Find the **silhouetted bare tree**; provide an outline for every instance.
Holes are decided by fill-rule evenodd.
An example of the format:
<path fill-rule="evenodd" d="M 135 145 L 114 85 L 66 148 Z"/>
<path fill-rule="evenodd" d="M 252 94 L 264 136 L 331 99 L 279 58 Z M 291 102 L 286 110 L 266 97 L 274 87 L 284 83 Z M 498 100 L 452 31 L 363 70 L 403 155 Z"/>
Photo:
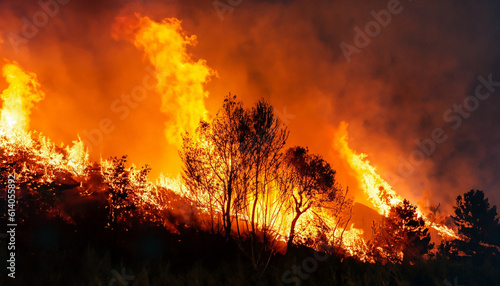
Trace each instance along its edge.
<path fill-rule="evenodd" d="M 288 246 L 292 245 L 295 235 L 296 224 L 301 216 L 310 209 L 315 206 L 320 206 L 324 203 L 333 201 L 338 191 L 335 184 L 335 172 L 328 163 L 320 155 L 309 154 L 308 149 L 301 147 L 294 147 L 287 150 L 285 157 L 285 162 L 279 184 L 281 191 L 289 195 L 294 217 L 291 223 L 288 241 Z"/>
<path fill-rule="evenodd" d="M 278 173 L 277 170 L 282 161 L 284 147 L 289 133 L 284 125 L 279 119 L 274 112 L 274 108 L 268 103 L 261 99 L 248 113 L 246 127 L 248 134 L 245 134 L 245 140 L 250 140 L 241 146 L 247 147 L 243 151 L 246 155 L 250 191 L 248 192 L 249 198 L 247 198 L 251 203 L 250 218 L 251 216 L 251 232 L 255 237 L 256 225 L 258 220 L 265 230 L 269 228 L 268 223 L 276 214 L 271 213 L 279 208 L 270 208 L 271 200 L 279 204 L 283 200 L 280 200 L 280 196 L 271 198 L 270 195 L 276 195 L 274 182 Z M 257 207 L 260 203 L 262 211 L 260 217 L 257 217 Z"/>
<path fill-rule="evenodd" d="M 215 212 L 219 211 L 222 215 L 223 225 L 226 237 L 230 239 L 232 224 L 233 207 L 239 204 L 237 199 L 243 197 L 236 193 L 244 190 L 240 187 L 242 180 L 245 162 L 245 155 L 241 151 L 247 148 L 240 145 L 245 144 L 244 136 L 245 112 L 241 102 L 235 102 L 236 97 L 229 95 L 224 100 L 223 108 L 217 114 L 211 123 L 201 122 L 192 138 L 188 134 L 183 137 L 183 143 L 181 157 L 184 164 L 183 171 L 183 178 L 189 190 L 194 194 L 199 203 L 208 204 L 207 208 L 215 205 Z"/>

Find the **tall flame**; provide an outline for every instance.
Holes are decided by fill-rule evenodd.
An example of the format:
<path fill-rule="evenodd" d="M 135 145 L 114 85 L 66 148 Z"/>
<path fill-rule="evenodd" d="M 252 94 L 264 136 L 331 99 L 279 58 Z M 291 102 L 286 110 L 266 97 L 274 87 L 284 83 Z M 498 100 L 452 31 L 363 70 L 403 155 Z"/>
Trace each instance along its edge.
<path fill-rule="evenodd" d="M 162 97 L 161 111 L 167 115 L 167 121 L 165 127 L 166 140 L 173 145 L 180 146 L 181 140 L 180 134 L 194 131 L 198 126 L 200 120 L 206 119 L 207 113 L 204 100 L 208 96 L 208 92 L 204 90 L 204 84 L 208 82 L 211 76 L 217 73 L 207 66 L 206 61 L 202 59 L 195 61 L 187 51 L 187 46 L 196 46 L 196 35 L 187 36 L 181 26 L 181 21 L 175 18 L 166 19 L 159 23 L 153 21 L 149 18 L 136 15 L 137 19 L 117 18 L 115 29 L 120 34 L 133 34 L 132 40 L 136 47 L 144 51 L 147 58 L 154 67 L 157 79 L 156 90 Z"/>
<path fill-rule="evenodd" d="M 368 196 L 373 205 L 381 215 L 388 216 L 390 209 L 403 201 L 402 199 L 382 177 L 376 172 L 376 168 L 372 166 L 368 160 L 366 159 L 367 155 L 363 153 L 357 154 L 349 147 L 347 140 L 348 140 L 347 123 L 342 120 L 335 134 L 334 147 L 339 151 L 341 155 L 348 163 L 352 169 L 362 189 Z M 416 213 L 426 221 L 426 226 L 435 229 L 441 237 L 449 239 L 459 239 L 459 236 L 451 229 L 444 225 L 433 223 L 429 221 L 424 213 L 417 207 Z"/>
<path fill-rule="evenodd" d="M 16 130 L 27 130 L 29 126 L 29 119 L 30 111 L 34 104 L 35 103 L 43 99 L 45 95 L 40 89 L 40 85 L 37 80 L 36 75 L 37 74 L 25 72 L 16 62 L 10 63 L 9 62 L 2 67 L 3 75 L 9 86 L 4 90 L 0 96 L 3 102 L 0 117 L 0 121 L 3 131 L 11 133 Z"/>
<path fill-rule="evenodd" d="M 40 134 L 36 137 L 29 129 L 29 118 L 31 110 L 36 102 L 42 100 L 45 96 L 44 92 L 40 90 L 40 86 L 35 73 L 27 72 L 22 69 L 17 62 L 8 62 L 3 66 L 2 70 L 8 86 L 1 94 L 2 106 L 0 113 L 0 147 L 8 154 L 12 156 L 18 151 L 22 149 L 29 150 L 39 164 L 45 167 L 45 175 L 42 179 L 48 181 L 53 179 L 55 170 L 62 169 L 66 170 L 74 175 L 83 175 L 89 162 L 89 157 L 88 153 L 80 139 L 73 142 L 73 146 L 66 146 L 66 155 L 59 151 L 63 146 L 59 147 L 54 144 L 50 139 Z"/>
<path fill-rule="evenodd" d="M 169 143 L 180 146 L 181 140 L 179 135 L 187 131 L 192 132 L 197 128 L 199 121 L 206 118 L 208 114 L 204 101 L 208 94 L 204 89 L 204 84 L 216 73 L 208 67 L 204 60 L 193 60 L 187 51 L 187 47 L 196 45 L 196 36 L 188 36 L 183 32 L 180 20 L 173 18 L 157 23 L 146 17 L 138 17 L 131 21 L 125 18 L 125 32 L 138 49 L 143 50 L 148 60 L 155 68 L 157 82 L 154 88 L 162 97 L 161 111 L 169 116 L 165 128 L 165 135 Z M 3 65 L 3 74 L 9 86 L 1 93 L 2 107 L 0 114 L 0 134 L 10 139 L 0 143 L 0 147 L 13 149 L 23 146 L 33 149 L 33 155 L 45 169 L 47 180 L 53 180 L 56 170 L 65 169 L 73 175 L 85 176 L 89 165 L 89 155 L 81 140 L 75 141 L 72 147 L 67 146 L 64 152 L 45 137 L 39 136 L 40 147 L 35 148 L 29 129 L 29 114 L 35 103 L 43 99 L 45 95 L 41 90 L 35 74 L 25 72 L 16 62 Z M 378 212 L 387 217 L 391 208 L 401 203 L 402 199 L 378 173 L 366 158 L 365 154 L 357 154 L 348 145 L 347 123 L 342 122 L 335 135 L 334 147 L 349 164 L 362 188 Z M 343 227 L 340 220 L 325 211 L 304 213 L 297 224 L 298 236 L 302 235 L 305 241 L 312 237 L 319 236 L 317 226 L 313 223 L 319 219 L 330 226 L 341 225 L 321 234 L 328 236 L 328 244 L 340 240 L 350 255 L 364 259 L 367 248 L 363 235 L 363 230 L 355 228 L 353 223 L 348 227 Z M 277 237 L 285 242 L 294 213 L 284 209 L 278 198 L 280 193 L 271 189 L 268 194 L 261 198 L 256 208 L 257 226 L 270 229 Z M 162 176 L 155 184 L 141 181 L 139 169 L 132 167 L 129 171 L 131 183 L 142 191 L 137 194 L 142 204 L 148 204 L 162 211 L 169 205 L 168 196 L 160 188 L 171 189 L 178 195 L 189 196 L 179 176 L 175 179 Z M 427 223 L 443 236 L 457 238 L 456 234 L 444 225 L 432 224 Z M 111 162 L 102 160 L 101 164 L 103 171 L 112 167 Z M 207 199 L 200 207 L 205 209 L 212 201 Z M 248 219 L 243 212 L 239 219 Z M 421 211 L 417 210 L 419 216 L 426 217 Z M 249 199 L 248 208 L 254 202 Z M 15 138 L 24 138 L 22 142 Z"/>
<path fill-rule="evenodd" d="M 391 207 L 397 205 L 403 201 L 401 198 L 383 178 L 376 172 L 376 168 L 370 165 L 370 162 L 366 159 L 367 155 L 362 153 L 357 155 L 349 146 L 348 143 L 347 123 L 342 121 L 335 135 L 334 147 L 348 163 L 354 172 L 356 177 L 360 184 L 360 186 L 368 196 L 370 200 L 378 212 L 382 215 L 387 216 Z"/>

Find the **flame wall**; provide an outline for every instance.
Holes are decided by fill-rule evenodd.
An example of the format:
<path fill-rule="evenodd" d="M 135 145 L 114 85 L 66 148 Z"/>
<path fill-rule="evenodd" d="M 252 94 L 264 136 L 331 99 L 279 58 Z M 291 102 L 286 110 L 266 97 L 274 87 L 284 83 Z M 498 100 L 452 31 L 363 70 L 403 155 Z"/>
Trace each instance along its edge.
<path fill-rule="evenodd" d="M 332 147 L 334 130 L 342 120 L 349 122 L 350 146 L 356 151 L 366 153 L 379 172 L 404 197 L 424 205 L 431 203 L 453 204 L 455 196 L 473 188 L 484 189 L 494 204 L 500 204 L 500 194 L 495 191 L 499 183 L 500 139 L 498 110 L 500 90 L 495 93 L 466 118 L 462 115 L 460 127 L 452 129 L 458 119 L 444 121 L 443 114 L 455 104 L 463 104 L 465 97 L 474 93 L 480 75 L 500 80 L 498 22 L 499 5 L 494 1 L 471 3 L 451 1 L 401 1 L 402 12 L 392 15 L 390 23 L 347 63 L 339 45 L 341 41 L 353 45 L 356 27 L 363 27 L 374 19 L 371 10 L 378 12 L 394 1 L 299 1 L 242 1 L 221 19 L 210 1 L 60 1 L 59 8 L 27 41 L 13 45 L 10 32 L 21 35 L 26 19 L 33 22 L 33 15 L 43 9 L 34 1 L 3 2 L 0 11 L 0 56 L 20 62 L 26 70 L 35 72 L 47 97 L 32 110 L 31 128 L 41 131 L 56 141 L 71 142 L 78 134 L 91 143 L 93 157 L 129 154 L 131 163 L 152 165 L 154 173 L 178 173 L 180 165 L 176 149 L 168 142 L 164 133 L 168 115 L 160 109 L 163 98 L 154 90 L 149 90 L 143 101 L 126 102 L 125 98 L 151 74 L 150 64 L 142 51 L 125 39 L 115 39 L 110 35 L 117 17 L 137 12 L 158 22 L 166 18 L 175 17 L 182 20 L 182 28 L 186 35 L 196 35 L 198 44 L 186 48 L 193 61 L 202 60 L 220 76 L 201 84 L 209 95 L 205 100 L 205 108 L 213 114 L 220 106 L 224 95 L 230 92 L 239 95 L 248 106 L 261 97 L 269 99 L 291 130 L 290 145 L 308 145 L 312 152 L 323 154 L 337 170 L 340 183 L 350 186 L 358 201 L 366 203 L 348 166 Z M 401 172 L 417 146 L 415 141 L 430 138 L 434 128 L 443 128 L 448 140 L 437 145 L 433 153 L 410 172 Z M 408 176 L 391 181 L 389 173 Z M 129 113 L 114 111 L 113 106 L 126 108 Z"/>

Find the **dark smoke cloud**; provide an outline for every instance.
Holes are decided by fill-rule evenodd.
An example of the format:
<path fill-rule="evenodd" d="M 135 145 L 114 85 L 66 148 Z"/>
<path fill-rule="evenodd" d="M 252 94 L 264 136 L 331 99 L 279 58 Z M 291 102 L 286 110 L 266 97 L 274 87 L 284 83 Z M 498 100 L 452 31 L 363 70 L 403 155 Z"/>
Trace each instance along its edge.
<path fill-rule="evenodd" d="M 164 115 L 159 111 L 160 98 L 152 92 L 123 121 L 110 111 L 110 103 L 140 83 L 146 73 L 147 64 L 139 51 L 128 42 L 112 40 L 111 27 L 116 16 L 138 12 L 157 20 L 169 17 L 182 18 L 184 31 L 198 36 L 198 45 L 189 49 L 194 58 L 203 58 L 219 75 L 206 86 L 211 95 L 206 104 L 211 112 L 215 112 L 228 92 L 236 93 L 248 107 L 260 97 L 268 99 L 281 114 L 294 114 L 286 120 L 291 132 L 290 144 L 307 145 L 313 152 L 323 154 L 337 170 L 340 183 L 350 186 L 359 201 L 364 201 L 348 169 L 332 147 L 333 132 L 341 120 L 349 122 L 350 144 L 355 151 L 366 153 L 382 175 L 400 174 L 401 158 L 408 161 L 411 153 L 418 147 L 415 141 L 430 138 L 434 128 L 442 128 L 448 138 L 444 143 L 436 144 L 435 151 L 408 176 L 393 183 L 396 190 L 413 201 L 428 204 L 452 205 L 456 196 L 472 188 L 483 189 L 494 204 L 500 205 L 499 183 L 500 141 L 499 123 L 500 87 L 454 130 L 451 123 L 443 121 L 443 114 L 455 104 L 462 104 L 467 96 L 474 94 L 479 75 L 500 81 L 499 36 L 499 4 L 494 1 L 400 1 L 401 13 L 392 15 L 390 23 L 357 54 L 352 54 L 350 64 L 346 59 L 339 45 L 343 42 L 353 46 L 356 26 L 362 29 L 374 18 L 369 11 L 386 9 L 391 1 L 256 1 L 244 0 L 229 11 L 224 12 L 222 21 L 210 1 L 83 1 L 71 0 L 37 34 L 15 54 L 7 37 L 8 32 L 19 32 L 23 24 L 21 17 L 29 17 L 40 9 L 36 1 L 21 1 L 5 3 L 0 10 L 0 36 L 3 40 L 0 50 L 3 57 L 19 61 L 29 70 L 36 72 L 48 95 L 33 113 L 32 126 L 53 138 L 68 143 L 76 138 L 76 133 L 97 128 L 102 118 L 110 118 L 116 127 L 92 152 L 104 156 L 130 154 L 131 161 L 139 164 L 150 163 L 154 170 L 175 173 L 180 169 L 176 150 L 168 146 L 163 136 Z"/>

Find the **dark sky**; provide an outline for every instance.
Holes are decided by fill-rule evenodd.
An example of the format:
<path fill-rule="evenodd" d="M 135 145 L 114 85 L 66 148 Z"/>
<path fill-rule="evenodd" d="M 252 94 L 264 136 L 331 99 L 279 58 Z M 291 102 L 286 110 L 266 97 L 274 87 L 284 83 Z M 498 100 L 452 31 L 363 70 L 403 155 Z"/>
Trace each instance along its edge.
<path fill-rule="evenodd" d="M 60 142 L 69 143 L 85 130 L 95 128 L 101 118 L 108 116 L 110 102 L 137 84 L 146 73 L 143 55 L 129 42 L 111 38 L 111 30 L 116 17 L 137 12 L 158 21 L 171 17 L 180 18 L 185 33 L 197 36 L 198 44 L 188 49 L 194 59 L 206 59 L 207 65 L 219 73 L 205 86 L 210 95 L 206 102 L 209 111 L 215 113 L 224 95 L 230 92 L 235 93 L 249 106 L 261 97 L 270 101 L 281 114 L 294 114 L 286 121 L 291 133 L 289 144 L 309 146 L 311 151 L 322 154 L 337 169 L 339 182 L 357 189 L 348 168 L 332 147 L 333 133 L 341 121 L 349 122 L 350 145 L 354 150 L 368 154 L 368 159 L 393 186 L 396 191 L 422 205 L 434 204 L 451 205 L 457 195 L 472 189 L 482 189 L 494 204 L 500 205 L 500 126 L 500 86 L 479 89 L 482 94 L 490 93 L 489 98 L 477 99 L 476 88 L 481 82 L 478 77 L 500 82 L 500 4 L 496 1 L 432 1 L 428 0 L 402 1 L 300 1 L 219 1 L 236 4 L 230 10 L 222 12 L 223 20 L 210 1 L 87 1 L 71 0 L 66 4 L 59 4 L 58 9 L 28 42 L 18 45 L 17 53 L 11 42 L 12 34 L 22 35 L 23 17 L 29 20 L 41 9 L 36 1 L 0 1 L 0 56 L 17 61 L 28 70 L 36 72 L 48 97 L 33 110 L 32 127 Z M 158 111 L 158 97 L 152 94 L 124 121 L 113 119 L 117 129 L 93 149 L 94 157 L 129 154 L 132 162 L 151 164 L 157 175 L 162 170 L 175 174 L 179 169 L 177 151 L 162 138 L 164 115 Z M 433 132 L 442 132 L 435 138 L 447 139 L 435 145 L 423 161 L 415 161 L 417 142 L 433 137 Z M 347 58 L 340 45 L 357 50 Z M 374 37 L 360 35 L 357 31 L 367 31 Z M 379 14 L 384 25 L 374 23 Z"/>

